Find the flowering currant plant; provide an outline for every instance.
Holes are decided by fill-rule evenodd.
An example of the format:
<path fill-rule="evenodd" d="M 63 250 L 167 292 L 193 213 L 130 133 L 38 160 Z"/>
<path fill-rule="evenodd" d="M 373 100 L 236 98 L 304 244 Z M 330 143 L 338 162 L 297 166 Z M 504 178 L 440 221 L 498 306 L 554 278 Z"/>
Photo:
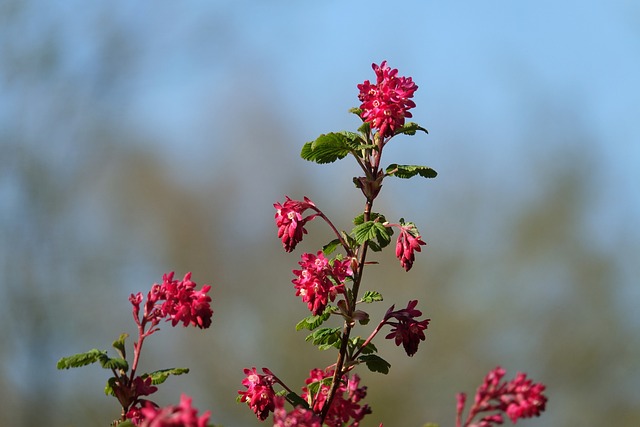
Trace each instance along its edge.
<path fill-rule="evenodd" d="M 416 354 L 421 343 L 425 341 L 430 319 L 424 317 L 417 300 L 409 300 L 404 308 L 391 305 L 369 334 L 357 334 L 372 321 L 365 305 L 383 301 L 383 296 L 375 290 L 366 288 L 363 280 L 365 268 L 378 263 L 369 259 L 372 252 L 380 252 L 389 246 L 396 231 L 395 254 L 401 266 L 407 273 L 413 266 L 416 254 L 426 245 L 416 225 L 401 218 L 396 222 L 389 222 L 384 214 L 374 210 L 374 203 L 386 178 L 436 177 L 436 172 L 431 167 L 381 162 L 384 148 L 395 136 L 427 133 L 426 129 L 405 119 L 412 117 L 413 97 L 418 87 L 411 77 L 402 77 L 384 61 L 379 65 L 373 64 L 376 82 L 365 81 L 358 85 L 360 106 L 351 110 L 362 122 L 356 132 L 341 131 L 321 135 L 316 139 L 303 145 L 301 155 L 303 159 L 325 165 L 352 155 L 360 171 L 353 182 L 364 198 L 362 212 L 356 214 L 351 231 L 340 231 L 324 211 L 308 197 L 296 200 L 286 196 L 283 202 L 274 204 L 277 233 L 286 252 L 293 252 L 307 233 L 306 223 L 319 219 L 325 222 L 332 238 L 316 253 L 301 253 L 299 267 L 293 270 L 293 288 L 310 313 L 296 324 L 296 330 L 308 330 L 306 339 L 321 350 L 331 350 L 337 353 L 326 368 L 313 367 L 298 393 L 268 368 L 246 367 L 236 401 L 247 405 L 260 422 L 271 418 L 274 427 L 357 427 L 373 410 L 365 401 L 367 390 L 356 371 L 365 368 L 375 373 L 387 374 L 392 366 L 379 355 L 374 342 L 381 331 L 410 357 Z M 210 326 L 212 313 L 208 285 L 197 291 L 188 273 L 182 281 L 174 281 L 172 273 L 163 277 L 163 284 L 154 284 L 145 301 L 141 293 L 130 296 L 139 339 L 134 343 L 134 358 L 130 370 L 125 351 L 126 333 L 112 344 L 120 357 L 109 358 L 106 351 L 95 350 L 60 359 L 58 369 L 77 367 L 97 362 L 113 373 L 104 391 L 116 398 L 122 407 L 120 418 L 112 425 L 206 427 L 210 415 L 208 411 L 199 417 L 196 409 L 191 407 L 191 398 L 183 394 L 179 405 L 161 407 L 147 399 L 168 376 L 186 373 L 188 369 L 176 368 L 140 374 L 136 371 L 144 339 L 159 330 L 158 325 L 163 320 L 204 329 Z M 492 427 L 503 423 L 505 414 L 514 424 L 518 419 L 539 416 L 546 406 L 545 386 L 519 372 L 512 381 L 502 381 L 506 371 L 498 367 L 485 376 L 465 419 L 466 394 L 457 395 L 456 427 Z"/>

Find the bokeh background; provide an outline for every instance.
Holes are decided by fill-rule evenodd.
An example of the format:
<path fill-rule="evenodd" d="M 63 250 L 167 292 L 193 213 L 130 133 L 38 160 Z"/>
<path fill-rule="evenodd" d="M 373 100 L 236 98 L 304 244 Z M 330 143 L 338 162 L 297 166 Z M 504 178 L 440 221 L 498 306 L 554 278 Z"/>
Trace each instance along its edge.
<path fill-rule="evenodd" d="M 101 392 L 108 373 L 95 366 L 69 371 L 55 370 L 59 357 L 96 348 L 106 349 L 121 332 L 134 333 L 127 295 L 147 289 L 172 270 L 213 286 L 214 324 L 208 331 L 165 327 L 146 344 L 142 369 L 190 366 L 192 374 L 169 379 L 156 399 L 163 404 L 176 403 L 182 391 L 193 396 L 196 407 L 213 411 L 212 421 L 231 427 L 259 425 L 252 412 L 234 402 L 244 367 L 267 366 L 297 389 L 312 367 L 331 364 L 334 354 L 316 351 L 293 326 L 308 313 L 289 283 L 301 251 L 314 251 L 329 238 L 323 225 L 315 222 L 297 254 L 285 254 L 275 234 L 272 202 L 308 195 L 345 230 L 362 205 L 351 179 L 357 168 L 351 159 L 322 167 L 298 158 L 301 145 L 325 132 L 356 128 L 359 122 L 346 110 L 358 105 L 356 84 L 374 77 L 370 64 L 384 60 L 419 83 L 413 119 L 430 130 L 430 134 L 399 138 L 386 150 L 387 162 L 426 164 L 440 172 L 436 180 L 387 181 L 376 208 L 392 219 L 405 218 L 417 224 L 429 246 L 406 274 L 388 252 L 377 257 L 384 266 L 372 267 L 365 286 L 385 294 L 385 303 L 371 306 L 372 317 L 416 297 L 432 321 L 427 340 L 411 360 L 389 342 L 378 346 L 393 366 L 389 376 L 360 371 L 374 412 L 363 425 L 419 426 L 428 421 L 454 426 L 456 392 L 473 393 L 486 372 L 500 363 L 512 377 L 519 370 L 548 385 L 549 406 L 542 419 L 522 422 L 522 426 L 640 425 L 640 130 L 640 5 L 634 1 L 339 1 L 69 1 L 5 0 L 0 3 L 0 227 L 0 424 L 7 426 L 105 426 L 118 414 L 116 403 Z"/>

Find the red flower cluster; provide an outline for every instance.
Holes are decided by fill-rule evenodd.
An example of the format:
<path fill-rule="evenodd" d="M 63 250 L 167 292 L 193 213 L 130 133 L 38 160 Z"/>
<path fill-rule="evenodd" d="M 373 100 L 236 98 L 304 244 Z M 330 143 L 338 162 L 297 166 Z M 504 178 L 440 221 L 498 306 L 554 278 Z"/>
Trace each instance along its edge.
<path fill-rule="evenodd" d="M 408 302 L 407 308 L 401 310 L 393 311 L 394 305 L 390 307 L 385 316 L 384 323 L 388 324 L 393 326 L 390 332 L 385 338 L 389 339 L 394 338 L 396 345 L 402 344 L 408 356 L 412 356 L 417 352 L 420 341 L 424 341 L 426 338 L 424 332 L 427 329 L 430 319 L 426 319 L 419 321 L 415 319 L 423 314 L 420 310 L 415 309 L 418 302 L 416 299 Z M 397 322 L 388 320 L 394 318 Z"/>
<path fill-rule="evenodd" d="M 196 283 L 190 280 L 191 272 L 187 273 L 181 281 L 173 280 L 174 272 L 170 273 L 163 275 L 163 283 L 153 285 L 147 296 L 147 300 L 144 306 L 143 321 L 139 320 L 140 305 L 143 299 L 142 293 L 132 294 L 129 299 L 133 306 L 134 317 L 139 325 L 149 323 L 155 326 L 164 318 L 171 321 L 173 327 L 181 321 L 184 326 L 193 325 L 202 329 L 207 328 L 211 325 L 211 319 L 213 312 L 210 306 L 211 299 L 207 294 L 212 287 L 204 284 L 201 290 L 195 290 Z M 155 331 L 151 330 L 149 334 Z"/>
<path fill-rule="evenodd" d="M 269 412 L 273 412 L 275 408 L 275 392 L 272 387 L 276 380 L 268 369 L 263 368 L 264 375 L 258 374 L 255 367 L 251 369 L 243 369 L 246 376 L 241 383 L 248 389 L 245 391 L 238 391 L 240 397 L 238 402 L 247 402 L 249 406 L 260 420 L 264 421 L 269 416 Z"/>
<path fill-rule="evenodd" d="M 305 197 L 303 201 L 295 201 L 286 196 L 286 200 L 284 204 L 275 203 L 274 206 L 276 210 L 275 219 L 278 230 L 278 237 L 282 239 L 283 246 L 286 252 L 291 252 L 302 239 L 307 232 L 304 226 L 307 222 L 315 218 L 315 214 L 303 218 L 302 214 L 308 209 L 315 206 L 311 200 Z"/>
<path fill-rule="evenodd" d="M 198 418 L 198 410 L 191 406 L 192 399 L 184 394 L 181 397 L 180 404 L 176 406 L 168 406 L 164 408 L 159 408 L 148 402 L 144 407 L 140 409 L 137 419 L 132 418 L 133 423 L 140 427 L 207 427 L 210 415 L 210 411 L 206 412 Z"/>
<path fill-rule="evenodd" d="M 371 413 L 371 408 L 367 405 L 360 405 L 359 403 L 366 395 L 366 387 L 359 387 L 360 378 L 355 373 L 352 377 L 344 376 L 338 388 L 324 422 L 328 427 L 358 427 L 360 422 L 366 415 Z M 333 376 L 333 370 L 330 369 L 325 371 L 318 369 L 313 369 L 310 373 L 310 377 L 304 382 L 308 386 L 303 388 L 303 392 L 302 397 L 306 399 L 315 413 L 319 414 L 322 410 L 329 392 L 330 384 L 324 384 L 322 381 Z M 314 384 L 320 384 L 316 392 L 309 392 L 309 385 Z"/>
<path fill-rule="evenodd" d="M 312 410 L 306 409 L 301 406 L 296 407 L 292 411 L 288 412 L 284 408 L 284 398 L 280 397 L 276 397 L 275 401 L 274 420 L 273 427 L 321 427 L 322 425 L 320 418 Z"/>
<path fill-rule="evenodd" d="M 377 77 L 376 84 L 371 84 L 368 80 L 357 86 L 360 91 L 358 98 L 362 103 L 360 107 L 362 111 L 361 117 L 365 122 L 369 122 L 372 128 L 377 129 L 382 137 L 388 137 L 393 135 L 396 129 L 404 125 L 406 117 L 413 117 L 408 110 L 416 106 L 411 99 L 418 87 L 413 81 L 411 77 L 397 77 L 398 70 L 389 68 L 385 60 L 379 66 L 374 63 L 372 67 Z"/>
<path fill-rule="evenodd" d="M 299 263 L 303 270 L 292 270 L 297 277 L 291 281 L 295 286 L 297 296 L 301 296 L 303 301 L 307 303 L 309 310 L 315 315 L 321 314 L 327 305 L 329 300 L 334 301 L 337 294 L 345 292 L 344 281 L 347 277 L 353 274 L 348 260 L 341 261 L 336 259 L 331 262 L 319 251 L 316 256 L 306 253 L 301 256 L 302 260 Z"/>
<path fill-rule="evenodd" d="M 518 373 L 514 379 L 508 382 L 501 382 L 506 372 L 499 366 L 487 374 L 482 384 L 477 390 L 474 403 L 470 410 L 465 427 L 492 427 L 496 424 L 503 424 L 502 412 L 506 413 L 514 424 L 521 418 L 530 418 L 539 415 L 545 409 L 547 398 L 543 393 L 546 387 L 540 383 L 533 384 L 532 380 L 528 379 L 524 373 Z M 460 393 L 457 397 L 458 426 L 459 426 L 467 395 Z M 477 422 L 472 422 L 476 415 L 482 412 L 492 412 L 500 411 L 486 415 Z"/>
<path fill-rule="evenodd" d="M 400 231 L 396 245 L 396 256 L 400 261 L 401 265 L 406 271 L 410 270 L 415 259 L 415 251 L 421 252 L 421 245 L 427 245 L 422 239 L 417 229 L 413 223 L 407 223 L 399 225 Z"/>

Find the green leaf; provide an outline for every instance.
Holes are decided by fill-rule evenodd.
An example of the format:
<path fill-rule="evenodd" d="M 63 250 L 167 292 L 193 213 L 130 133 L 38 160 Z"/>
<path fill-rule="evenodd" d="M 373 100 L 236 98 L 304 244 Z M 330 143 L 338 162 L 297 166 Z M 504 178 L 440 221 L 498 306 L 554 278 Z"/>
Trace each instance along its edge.
<path fill-rule="evenodd" d="M 333 311 L 333 307 L 327 306 L 322 314 L 318 315 L 312 315 L 305 318 L 298 322 L 296 326 L 296 331 L 303 329 L 312 330 L 316 328 L 326 321 L 330 316 Z"/>
<path fill-rule="evenodd" d="M 373 221 L 377 221 L 382 223 L 386 223 L 386 219 L 384 215 L 376 212 L 371 212 L 370 215 L 370 220 Z M 353 220 L 354 225 L 360 225 L 364 223 L 364 214 L 359 214 L 361 215 L 356 216 Z"/>
<path fill-rule="evenodd" d="M 117 350 L 118 350 L 119 354 L 124 358 L 126 353 L 125 348 L 125 342 L 126 338 L 128 338 L 129 334 L 123 332 L 117 340 L 112 343 L 112 346 Z"/>
<path fill-rule="evenodd" d="M 110 377 L 107 381 L 107 382 L 104 389 L 105 395 L 108 395 L 115 396 L 114 388 L 116 380 L 118 380 L 114 377 Z"/>
<path fill-rule="evenodd" d="M 365 363 L 368 369 L 373 372 L 377 372 L 385 374 L 388 374 L 389 370 L 391 366 L 387 361 L 378 356 L 374 354 L 364 354 L 366 355 L 359 356 L 358 360 Z"/>
<path fill-rule="evenodd" d="M 358 244 L 358 245 L 362 245 L 366 241 L 374 240 L 376 236 L 375 227 L 376 222 L 372 221 L 368 221 L 354 227 L 352 232 L 353 236 Z"/>
<path fill-rule="evenodd" d="M 357 144 L 360 139 L 359 135 L 351 132 L 343 132 L 333 133 L 321 134 L 315 141 L 304 143 L 301 153 L 301 157 L 306 160 L 313 161 L 320 164 L 331 163 L 347 156 L 353 148 L 354 144 Z"/>
<path fill-rule="evenodd" d="M 323 246 L 322 250 L 325 256 L 330 255 L 331 253 L 335 251 L 336 247 L 340 245 L 340 240 L 336 238 L 327 244 Z"/>
<path fill-rule="evenodd" d="M 354 107 L 355 108 L 350 108 L 348 111 L 360 117 L 361 113 L 362 113 L 362 109 Z"/>
<path fill-rule="evenodd" d="M 433 169 L 425 166 L 411 165 L 406 165 L 390 164 L 386 169 L 386 175 L 391 176 L 395 176 L 399 178 L 407 179 L 417 175 L 421 176 L 425 178 L 434 178 L 437 176 L 437 172 Z"/>
<path fill-rule="evenodd" d="M 117 427 L 135 427 L 135 424 L 130 420 L 126 420 L 117 424 Z"/>
<path fill-rule="evenodd" d="M 410 135 L 414 135 L 418 131 L 422 131 L 428 134 L 428 130 L 424 128 L 413 122 L 408 122 L 403 125 L 403 126 L 399 128 L 395 131 L 394 135 L 403 134 Z"/>
<path fill-rule="evenodd" d="M 309 405 L 307 401 L 297 394 L 293 392 L 288 392 L 285 397 L 294 407 L 298 406 L 302 406 L 306 409 L 309 409 Z"/>
<path fill-rule="evenodd" d="M 105 355 L 101 356 L 100 359 L 101 366 L 106 369 L 119 370 L 125 372 L 129 369 L 128 363 L 125 359 L 119 358 L 110 358 Z"/>
<path fill-rule="evenodd" d="M 371 303 L 377 301 L 383 301 L 383 296 L 379 293 L 375 291 L 366 291 L 363 296 L 362 295 L 361 301 L 367 303 Z"/>
<path fill-rule="evenodd" d="M 57 363 L 57 369 L 67 369 L 79 367 L 88 365 L 99 361 L 102 357 L 106 357 L 107 352 L 95 349 L 93 349 L 87 352 L 76 354 L 68 357 L 64 357 L 60 359 Z"/>
<path fill-rule="evenodd" d="M 333 347 L 340 348 L 341 332 L 341 328 L 337 327 L 338 328 L 322 328 L 315 331 L 306 337 L 305 341 L 312 341 L 312 344 L 316 345 L 320 350 L 326 350 Z"/>
<path fill-rule="evenodd" d="M 171 369 L 166 369 L 155 371 L 151 373 L 142 375 L 142 379 L 146 379 L 147 377 L 151 377 L 153 385 L 163 384 L 170 375 L 180 375 L 189 373 L 189 368 L 169 368 Z"/>
<path fill-rule="evenodd" d="M 327 386 L 331 385 L 333 379 L 332 376 L 331 376 L 319 381 L 315 381 L 307 385 L 307 388 L 308 392 L 314 396 L 319 392 L 321 386 L 323 385 Z"/>
<path fill-rule="evenodd" d="M 352 231 L 354 237 L 358 245 L 362 245 L 365 241 L 371 242 L 376 241 L 378 246 L 372 245 L 373 251 L 378 251 L 385 247 L 390 243 L 393 230 L 391 227 L 385 227 L 380 221 L 368 221 L 357 225 L 356 225 Z M 381 215 L 379 219 L 385 219 Z"/>

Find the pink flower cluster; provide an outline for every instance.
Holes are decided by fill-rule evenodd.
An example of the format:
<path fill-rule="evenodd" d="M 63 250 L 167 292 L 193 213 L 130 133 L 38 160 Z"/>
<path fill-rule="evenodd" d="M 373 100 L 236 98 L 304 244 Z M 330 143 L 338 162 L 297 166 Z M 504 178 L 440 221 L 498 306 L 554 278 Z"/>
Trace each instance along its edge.
<path fill-rule="evenodd" d="M 143 319 L 140 321 L 140 305 L 144 299 L 142 293 L 132 294 L 129 299 L 133 306 L 133 313 L 138 325 L 149 323 L 155 327 L 161 319 L 171 320 L 172 326 L 182 322 L 184 326 L 193 325 L 202 329 L 210 327 L 213 312 L 210 306 L 211 299 L 207 294 L 212 286 L 204 285 L 201 290 L 196 290 L 196 283 L 191 280 L 191 273 L 187 273 L 181 281 L 173 280 L 174 272 L 163 275 L 163 284 L 154 284 L 147 295 L 147 300 L 144 305 Z M 155 331 L 151 329 L 149 334 Z"/>
<path fill-rule="evenodd" d="M 309 310 L 315 315 L 321 314 L 327 305 L 329 300 L 334 301 L 337 294 L 345 292 L 344 282 L 347 277 L 353 274 L 348 260 L 341 261 L 337 259 L 332 262 L 323 255 L 322 251 L 318 251 L 316 255 L 306 253 L 301 256 L 302 260 L 299 263 L 303 270 L 292 270 L 297 277 L 291 281 L 295 286 L 297 296 L 301 296 L 302 300 L 307 303 Z"/>
<path fill-rule="evenodd" d="M 315 414 L 312 410 L 299 406 L 288 412 L 284 407 L 285 400 L 281 397 L 276 397 L 275 401 L 274 420 L 273 427 L 321 427 L 322 424 L 319 416 Z"/>
<path fill-rule="evenodd" d="M 422 239 L 417 229 L 413 223 L 399 224 L 400 231 L 396 245 L 396 256 L 400 261 L 401 265 L 406 271 L 410 270 L 415 259 L 415 251 L 420 252 L 421 250 L 421 245 L 427 245 Z"/>
<path fill-rule="evenodd" d="M 269 416 L 269 412 L 273 412 L 275 408 L 275 393 L 273 387 L 275 380 L 273 375 L 268 369 L 263 368 L 264 375 L 258 374 L 255 367 L 251 369 L 244 369 L 245 377 L 241 382 L 248 390 L 238 392 L 240 396 L 239 402 L 246 402 L 260 420 L 264 421 Z"/>
<path fill-rule="evenodd" d="M 371 409 L 367 404 L 363 405 L 359 403 L 366 395 L 367 388 L 363 386 L 359 387 L 360 377 L 355 374 L 349 378 L 346 374 L 339 385 L 324 422 L 328 427 L 358 427 L 360 422 L 366 415 L 371 413 Z M 303 392 L 302 397 L 310 403 L 311 408 L 317 414 L 321 413 L 329 392 L 330 384 L 323 383 L 323 380 L 333 377 L 334 373 L 332 369 L 324 371 L 320 369 L 312 369 L 309 377 L 304 383 L 308 385 L 303 388 Z M 309 385 L 313 383 L 320 383 L 319 389 L 313 394 L 309 389 Z"/>
<path fill-rule="evenodd" d="M 546 387 L 540 383 L 533 383 L 531 379 L 527 379 L 526 374 L 518 373 L 515 378 L 507 382 L 502 380 L 506 372 L 499 366 L 487 374 L 482 384 L 477 390 L 474 403 L 470 410 L 465 427 L 492 427 L 503 423 L 503 417 L 502 413 L 506 413 L 513 423 L 522 418 L 529 418 L 540 415 L 545 409 L 547 398 L 543 393 Z M 457 395 L 458 427 L 460 427 L 462 412 L 465 406 L 466 396 L 463 392 Z M 490 412 L 477 422 L 473 422 L 474 417 L 482 412 Z"/>
<path fill-rule="evenodd" d="M 395 344 L 398 345 L 402 344 L 408 356 L 412 356 L 417 352 L 420 341 L 424 341 L 426 339 L 424 331 L 427 329 L 430 319 L 426 319 L 419 321 L 415 319 L 423 314 L 420 310 L 415 309 L 418 302 L 416 299 L 408 302 L 407 308 L 401 310 L 393 311 L 394 305 L 389 308 L 383 322 L 392 326 L 390 333 L 384 338 L 391 339 L 395 339 Z M 389 320 L 394 318 L 396 321 Z"/>
<path fill-rule="evenodd" d="M 282 239 L 283 246 L 286 252 L 291 252 L 302 239 L 307 232 L 304 227 L 307 222 L 313 219 L 317 215 L 313 214 L 303 218 L 303 214 L 307 209 L 315 207 L 312 201 L 305 197 L 303 201 L 295 201 L 286 196 L 286 200 L 283 204 L 275 203 L 274 206 L 276 210 L 275 219 L 278 230 L 278 237 Z"/>
<path fill-rule="evenodd" d="M 135 425 L 141 427 L 207 427 L 210 415 L 210 411 L 206 412 L 198 418 L 198 410 L 191 406 L 192 399 L 184 394 L 181 397 L 180 404 L 176 406 L 169 406 L 162 408 L 157 407 L 148 401 L 145 406 L 139 410 L 136 417 L 130 418 Z"/>
<path fill-rule="evenodd" d="M 360 107 L 362 111 L 361 116 L 364 121 L 370 123 L 371 127 L 378 130 L 381 137 L 388 137 L 393 135 L 396 129 L 404 125 L 406 117 L 413 117 L 409 110 L 416 105 L 411 99 L 418 87 L 410 77 L 397 76 L 398 70 L 387 67 L 387 62 L 383 61 L 379 66 L 374 63 L 372 67 L 377 77 L 376 84 L 371 84 L 369 80 L 357 86 L 360 92 L 358 98 L 362 103 Z"/>

